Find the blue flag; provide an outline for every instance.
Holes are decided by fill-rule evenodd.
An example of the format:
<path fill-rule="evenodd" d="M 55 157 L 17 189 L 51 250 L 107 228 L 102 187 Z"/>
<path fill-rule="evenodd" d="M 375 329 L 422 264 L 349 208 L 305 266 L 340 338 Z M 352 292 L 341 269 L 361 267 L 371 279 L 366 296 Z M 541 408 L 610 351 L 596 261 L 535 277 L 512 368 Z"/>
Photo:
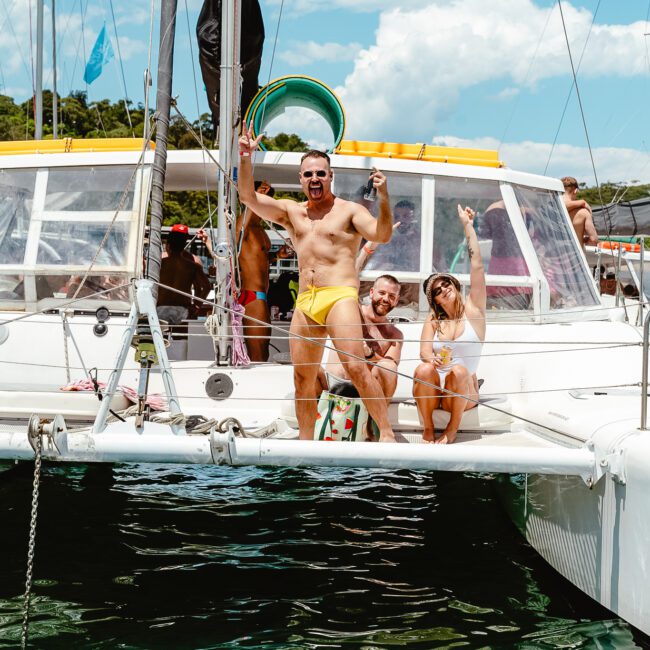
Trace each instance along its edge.
<path fill-rule="evenodd" d="M 104 24 L 98 36 L 93 48 L 86 66 L 83 78 L 86 83 L 90 84 L 99 77 L 103 70 L 103 66 L 109 62 L 114 56 L 113 49 L 109 38 L 106 33 L 106 28 Z"/>

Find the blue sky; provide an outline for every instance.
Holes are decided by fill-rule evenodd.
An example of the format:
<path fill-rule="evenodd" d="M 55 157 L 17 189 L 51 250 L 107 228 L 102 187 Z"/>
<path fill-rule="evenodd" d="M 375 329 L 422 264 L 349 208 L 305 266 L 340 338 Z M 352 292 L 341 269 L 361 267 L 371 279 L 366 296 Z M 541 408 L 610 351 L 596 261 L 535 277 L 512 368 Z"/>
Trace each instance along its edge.
<path fill-rule="evenodd" d="M 267 32 L 260 83 L 285 74 L 305 74 L 317 77 L 337 90 L 347 111 L 349 138 L 497 147 L 508 166 L 540 173 L 545 170 L 572 78 L 558 7 L 552 0 L 328 0 L 260 0 Z M 589 35 L 578 79 L 599 180 L 650 180 L 649 58 L 646 41 L 649 0 L 576 0 L 562 4 L 576 66 Z M 87 88 L 82 79 L 84 65 L 99 31 L 105 21 L 116 55 L 99 78 L 87 90 L 91 100 L 123 97 L 110 0 L 57 0 L 59 91 Z M 0 91 L 22 100 L 31 94 L 30 7 L 28 0 L 1 0 L 0 21 L 4 35 L 0 47 Z M 150 0 L 112 0 L 129 97 L 137 103 L 143 100 L 142 75 L 147 64 Z M 179 0 L 178 9 L 174 88 L 181 108 L 191 120 L 208 109 L 197 63 L 193 71 L 191 50 L 196 58 L 195 26 L 201 1 Z M 553 175 L 572 174 L 592 184 L 594 179 L 577 100 L 573 92 L 547 172 Z M 315 143 L 328 139 L 311 116 L 298 112 L 285 117 L 275 128 L 292 129 Z M 51 86 L 51 57 L 46 53 L 46 86 Z M 282 12 L 272 70 L 271 59 L 281 4 Z M 49 4 L 46 0 L 46 48 L 50 29 Z M 31 32 L 35 34 L 35 3 L 31 0 Z M 154 26 L 154 67 L 158 35 L 157 14 Z"/>

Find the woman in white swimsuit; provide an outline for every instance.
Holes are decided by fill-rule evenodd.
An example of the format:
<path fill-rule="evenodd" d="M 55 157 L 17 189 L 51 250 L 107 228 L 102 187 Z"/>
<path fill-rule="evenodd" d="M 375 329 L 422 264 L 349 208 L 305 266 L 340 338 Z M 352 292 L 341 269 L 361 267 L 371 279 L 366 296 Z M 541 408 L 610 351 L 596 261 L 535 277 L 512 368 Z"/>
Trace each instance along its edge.
<path fill-rule="evenodd" d="M 455 441 L 463 412 L 476 406 L 478 399 L 478 384 L 476 373 L 485 336 L 486 288 L 484 270 L 477 237 L 473 224 L 475 212 L 467 207 L 463 210 L 458 204 L 458 216 L 464 228 L 470 262 L 470 289 L 467 301 L 463 301 L 460 283 L 454 276 L 444 273 L 433 273 L 424 283 L 423 287 L 432 311 L 425 321 L 421 337 L 420 354 L 422 362 L 415 370 L 413 392 L 424 427 L 423 438 L 425 442 L 447 444 Z M 449 422 L 439 438 L 434 437 L 433 412 L 440 406 L 451 414 Z"/>

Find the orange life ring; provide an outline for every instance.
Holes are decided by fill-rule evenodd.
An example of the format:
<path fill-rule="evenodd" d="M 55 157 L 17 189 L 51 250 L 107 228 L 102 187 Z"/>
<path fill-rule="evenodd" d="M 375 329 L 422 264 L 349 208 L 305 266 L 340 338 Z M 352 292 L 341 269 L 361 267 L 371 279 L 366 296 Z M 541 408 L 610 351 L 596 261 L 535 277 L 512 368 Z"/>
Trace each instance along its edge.
<path fill-rule="evenodd" d="M 627 242 L 622 242 L 605 240 L 598 243 L 601 249 L 612 250 L 617 250 L 620 248 L 628 252 L 640 252 L 640 244 L 635 244 Z"/>

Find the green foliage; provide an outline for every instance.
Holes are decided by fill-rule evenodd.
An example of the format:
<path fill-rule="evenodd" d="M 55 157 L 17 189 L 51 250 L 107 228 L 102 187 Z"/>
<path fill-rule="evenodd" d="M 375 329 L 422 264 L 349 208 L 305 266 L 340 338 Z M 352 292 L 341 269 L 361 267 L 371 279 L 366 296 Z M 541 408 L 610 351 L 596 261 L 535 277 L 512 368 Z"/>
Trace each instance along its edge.
<path fill-rule="evenodd" d="M 146 113 L 142 104 L 134 105 L 130 100 L 113 103 L 106 98 L 89 104 L 86 93 L 82 91 L 75 91 L 64 97 L 58 97 L 58 134 L 60 138 L 70 138 L 143 137 Z M 187 191 L 183 192 L 166 193 L 163 207 L 164 225 L 169 226 L 179 222 L 192 227 L 199 227 L 209 219 L 208 195 L 204 192 Z M 33 98 L 17 105 L 11 97 L 0 95 L 0 141 L 26 140 L 34 138 L 35 128 Z M 202 115 L 188 126 L 173 108 L 168 135 L 168 149 L 199 149 L 201 137 L 206 146 L 210 147 L 214 141 L 214 130 L 208 113 Z M 267 150 L 302 152 L 308 151 L 310 147 L 297 134 L 280 134 L 263 140 Z M 43 90 L 43 137 L 49 140 L 52 136 L 53 104 L 53 93 L 48 90 Z M 210 193 L 210 207 L 213 212 L 217 204 L 216 193 Z M 296 198 L 296 193 L 282 193 L 278 198 Z"/>
<path fill-rule="evenodd" d="M 629 201 L 650 196 L 650 184 L 635 184 L 639 181 L 633 181 L 629 184 L 608 181 L 600 185 L 600 190 L 596 187 L 587 187 L 585 183 L 581 184 L 577 197 L 586 201 L 593 206 L 597 206 L 610 203 L 614 200 L 618 200 Z"/>
<path fill-rule="evenodd" d="M 270 151 L 304 152 L 308 151 L 312 148 L 306 143 L 296 134 L 280 133 L 270 138 L 263 138 L 262 142 L 265 148 Z"/>

